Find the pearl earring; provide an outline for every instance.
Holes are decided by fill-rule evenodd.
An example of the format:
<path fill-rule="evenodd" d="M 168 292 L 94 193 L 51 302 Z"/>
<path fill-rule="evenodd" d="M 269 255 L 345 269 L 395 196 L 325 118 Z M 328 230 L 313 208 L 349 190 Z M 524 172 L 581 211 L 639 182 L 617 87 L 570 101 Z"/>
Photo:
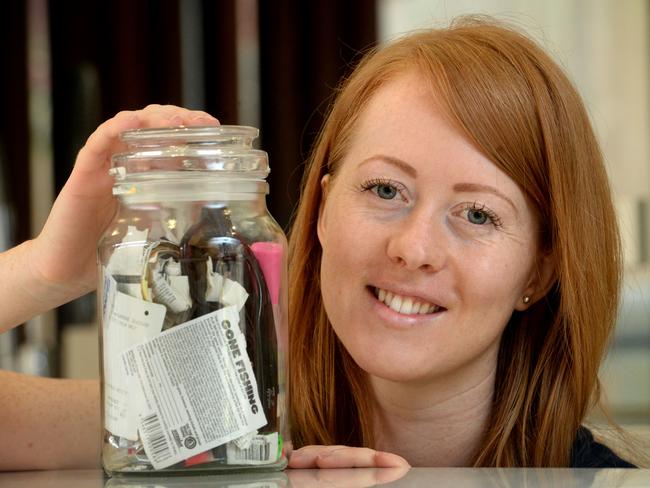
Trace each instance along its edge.
<path fill-rule="evenodd" d="M 524 304 L 528 304 L 530 302 L 531 298 L 530 296 L 526 295 L 524 296 L 523 297 L 523 302 Z"/>

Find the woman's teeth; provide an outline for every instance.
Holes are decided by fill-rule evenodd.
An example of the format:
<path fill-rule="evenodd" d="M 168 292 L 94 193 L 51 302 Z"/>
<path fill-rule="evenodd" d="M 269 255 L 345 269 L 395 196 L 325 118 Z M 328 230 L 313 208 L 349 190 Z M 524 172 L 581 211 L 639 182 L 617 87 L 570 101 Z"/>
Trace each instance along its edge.
<path fill-rule="evenodd" d="M 404 314 L 427 314 L 434 313 L 442 309 L 441 307 L 427 302 L 420 301 L 411 297 L 402 296 L 379 288 L 375 288 L 375 294 L 378 299 L 394 311 Z"/>

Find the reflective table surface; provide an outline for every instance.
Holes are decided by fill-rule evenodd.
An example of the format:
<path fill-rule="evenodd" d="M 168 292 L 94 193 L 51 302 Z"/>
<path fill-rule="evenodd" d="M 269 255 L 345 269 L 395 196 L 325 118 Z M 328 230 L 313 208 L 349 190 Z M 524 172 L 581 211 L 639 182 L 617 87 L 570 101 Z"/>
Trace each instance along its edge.
<path fill-rule="evenodd" d="M 408 488 L 427 487 L 493 487 L 497 488 L 526 487 L 650 487 L 650 470 L 630 469 L 501 469 L 453 468 L 414 468 L 407 470 L 396 468 L 372 469 L 358 468 L 353 469 L 305 470 L 288 470 L 280 473 L 215 475 L 211 476 L 170 477 L 107 478 L 101 470 L 84 470 L 13 472 L 0 473 L 0 488 L 7 488 L 111 488 L 123 487 L 138 488 L 275 488 L 296 487 L 300 488 L 321 487 L 333 488 L 337 487 L 358 488 L 375 486 Z"/>

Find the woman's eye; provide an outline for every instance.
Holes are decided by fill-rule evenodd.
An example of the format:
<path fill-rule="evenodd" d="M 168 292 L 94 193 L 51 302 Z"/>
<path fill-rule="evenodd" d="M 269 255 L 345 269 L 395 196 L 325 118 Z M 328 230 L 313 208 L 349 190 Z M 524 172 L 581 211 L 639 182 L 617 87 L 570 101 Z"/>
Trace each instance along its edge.
<path fill-rule="evenodd" d="M 467 217 L 469 222 L 473 224 L 482 225 L 489 221 L 489 217 L 483 210 L 475 209 L 469 209 L 467 213 Z"/>
<path fill-rule="evenodd" d="M 467 204 L 464 208 L 462 213 L 463 217 L 471 224 L 474 225 L 483 226 L 487 224 L 490 224 L 497 228 L 501 228 L 502 223 L 499 217 L 491 210 L 484 206 L 475 203 L 473 204 Z"/>
<path fill-rule="evenodd" d="M 398 192 L 394 186 L 383 184 L 375 185 L 374 189 L 375 193 L 382 199 L 392 199 L 396 197 Z"/>
<path fill-rule="evenodd" d="M 388 179 L 378 178 L 369 180 L 361 184 L 361 192 L 370 191 L 380 198 L 386 200 L 392 200 L 398 198 L 400 198 L 405 201 L 407 200 L 406 193 L 406 188 L 401 183 Z"/>

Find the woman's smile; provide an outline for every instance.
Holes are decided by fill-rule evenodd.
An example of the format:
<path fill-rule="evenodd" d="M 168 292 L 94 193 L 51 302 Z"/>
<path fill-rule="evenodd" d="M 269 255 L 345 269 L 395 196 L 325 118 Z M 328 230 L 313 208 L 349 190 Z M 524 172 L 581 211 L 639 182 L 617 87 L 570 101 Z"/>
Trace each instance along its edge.
<path fill-rule="evenodd" d="M 373 286 L 367 286 L 366 290 L 372 306 L 372 310 L 377 316 L 380 321 L 390 327 L 396 327 L 399 329 L 428 325 L 435 319 L 442 315 L 446 308 L 413 295 L 404 294 Z"/>
<path fill-rule="evenodd" d="M 408 315 L 415 314 L 431 314 L 442 311 L 443 307 L 427 301 L 415 296 L 403 295 L 399 293 L 390 291 L 382 288 L 374 287 L 374 293 L 377 299 L 393 310 L 402 314 Z"/>

